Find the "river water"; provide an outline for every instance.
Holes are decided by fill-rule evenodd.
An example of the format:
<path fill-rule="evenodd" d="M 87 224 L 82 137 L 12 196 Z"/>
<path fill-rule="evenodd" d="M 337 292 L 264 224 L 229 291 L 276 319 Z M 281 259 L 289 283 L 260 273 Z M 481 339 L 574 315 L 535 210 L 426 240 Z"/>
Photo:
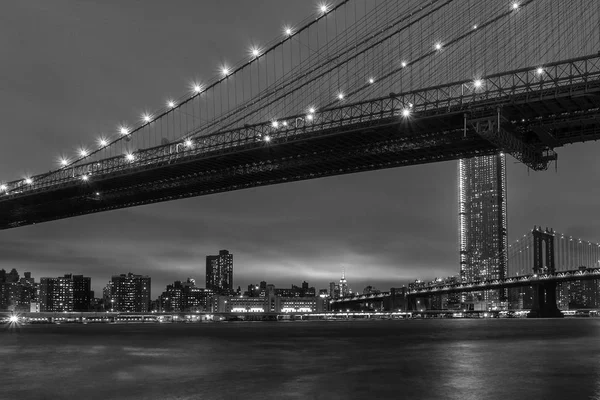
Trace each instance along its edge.
<path fill-rule="evenodd" d="M 32 325 L 2 329 L 0 336 L 0 399 L 333 399 L 585 399 L 600 399 L 600 319 L 539 320 L 524 319 L 369 321 L 341 322 L 255 322 L 194 324 L 128 325 Z"/>

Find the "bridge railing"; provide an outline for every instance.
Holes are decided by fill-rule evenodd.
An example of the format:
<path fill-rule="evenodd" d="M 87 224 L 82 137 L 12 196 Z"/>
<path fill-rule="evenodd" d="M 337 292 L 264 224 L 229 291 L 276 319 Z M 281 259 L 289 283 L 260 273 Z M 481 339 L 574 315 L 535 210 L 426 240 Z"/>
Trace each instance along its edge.
<path fill-rule="evenodd" d="M 594 55 L 532 68 L 526 68 L 482 78 L 480 86 L 469 80 L 409 92 L 328 109 L 312 114 L 303 114 L 215 133 L 138 151 L 128 155 L 118 156 L 75 166 L 32 177 L 30 181 L 18 180 L 6 183 L 4 199 L 14 196 L 27 195 L 53 187 L 90 180 L 99 175 L 133 172 L 142 167 L 182 161 L 199 156 L 210 156 L 235 151 L 245 147 L 253 148 L 291 140 L 295 137 L 335 130 L 342 130 L 354 127 L 362 128 L 379 124 L 389 119 L 410 118 L 405 114 L 423 116 L 437 115 L 463 111 L 477 107 L 485 109 L 497 107 L 505 102 L 529 101 L 550 96 L 569 95 L 600 87 L 600 55 Z"/>

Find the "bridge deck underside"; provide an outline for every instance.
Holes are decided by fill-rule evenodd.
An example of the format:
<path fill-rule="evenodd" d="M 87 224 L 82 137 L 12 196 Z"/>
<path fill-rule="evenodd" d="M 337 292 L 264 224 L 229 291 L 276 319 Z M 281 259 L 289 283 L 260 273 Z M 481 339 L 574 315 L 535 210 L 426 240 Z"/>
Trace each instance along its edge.
<path fill-rule="evenodd" d="M 15 196 L 7 196 L 0 201 L 0 230 L 41 222 L 127 207 L 267 185 L 373 170 L 459 159 L 492 154 L 500 150 L 467 127 L 465 132 L 465 113 L 472 115 L 493 113 L 501 105 L 503 118 L 508 118 L 523 141 L 532 145 L 549 147 L 533 131 L 542 129 L 550 133 L 552 147 L 600 138 L 600 89 L 597 85 L 579 90 L 565 90 L 560 93 L 533 92 L 522 98 L 507 98 L 505 102 L 483 100 L 472 104 L 467 110 L 453 107 L 430 109 L 406 120 L 399 116 L 383 118 L 375 122 L 349 124 L 320 131 L 280 138 L 269 143 L 260 141 L 173 160 L 167 158 L 159 162 L 102 175 L 92 176 L 88 182 L 72 181 L 57 186 Z"/>

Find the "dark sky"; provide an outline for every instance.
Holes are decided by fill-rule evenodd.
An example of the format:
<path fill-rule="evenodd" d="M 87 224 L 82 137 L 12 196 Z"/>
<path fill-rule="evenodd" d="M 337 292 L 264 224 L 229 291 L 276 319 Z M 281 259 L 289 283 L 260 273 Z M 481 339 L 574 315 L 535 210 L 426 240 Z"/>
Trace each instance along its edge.
<path fill-rule="evenodd" d="M 113 274 L 131 272 L 151 275 L 153 298 L 159 294 L 167 283 L 192 277 L 204 284 L 204 257 L 226 247 L 234 254 L 235 286 L 266 280 L 282 287 L 305 280 L 321 289 L 338 278 L 344 267 L 351 289 L 361 291 L 368 283 L 385 290 L 417 278 L 453 275 L 458 273 L 457 162 L 437 164 L 371 172 L 246 190 L 103 213 L 0 232 L 0 268 L 32 272 L 35 278 L 73 273 L 91 276 L 93 288 L 98 291 Z M 166 99 L 185 93 L 191 80 L 212 78 L 221 62 L 234 62 L 246 56 L 250 43 L 265 43 L 280 34 L 283 24 L 298 22 L 315 10 L 315 3 L 303 0 L 261 0 L 95 1 L 27 0 L 2 4 L 0 15 L 0 180 L 10 180 L 55 168 L 59 154 L 72 154 L 79 145 L 92 144 L 101 132 L 114 132 L 120 122 L 135 121 L 143 110 L 160 108 Z M 510 243 L 537 224 L 598 242 L 600 191 L 598 144 L 590 143 L 559 149 L 559 172 L 532 173 L 508 157 L 508 203 Z"/>

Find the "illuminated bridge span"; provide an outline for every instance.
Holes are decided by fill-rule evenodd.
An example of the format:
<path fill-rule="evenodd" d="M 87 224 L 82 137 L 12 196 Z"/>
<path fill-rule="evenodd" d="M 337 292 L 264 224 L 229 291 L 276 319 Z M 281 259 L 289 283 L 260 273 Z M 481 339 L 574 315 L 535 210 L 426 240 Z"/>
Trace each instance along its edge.
<path fill-rule="evenodd" d="M 388 1 L 342 0 L 322 7 L 299 25 L 286 27 L 282 36 L 263 46 L 250 49 L 248 57 L 236 64 L 221 65 L 221 75 L 205 82 L 195 82 L 186 96 L 166 101 L 164 108 L 143 114 L 137 124 L 117 127 L 114 136 L 98 138 L 98 143 L 60 160 L 58 168 L 48 173 L 0 183 L 0 229 L 6 229 L 39 222 L 169 200 L 327 176 L 479 156 L 505 151 L 534 170 L 544 170 L 556 157 L 555 149 L 567 144 L 600 139 L 600 8 L 594 0 L 523 0 L 517 1 L 475 0 Z"/>
<path fill-rule="evenodd" d="M 533 286 L 541 283 L 550 282 L 556 283 L 596 279 L 600 279 L 600 268 L 590 268 L 582 267 L 575 270 L 538 274 L 532 274 L 523 276 L 481 281 L 469 283 L 460 283 L 456 284 L 424 286 L 408 292 L 409 296 L 430 295 L 456 293 L 462 293 L 495 289 L 502 289 L 514 287 Z"/>
<path fill-rule="evenodd" d="M 407 298 L 413 298 L 455 293 L 477 292 L 528 286 L 535 287 L 534 301 L 532 316 L 552 317 L 561 315 L 556 305 L 556 283 L 575 281 L 592 280 L 600 279 L 600 244 L 584 240 L 538 227 L 534 228 L 530 233 L 525 235 L 508 247 L 508 278 L 502 278 L 468 282 L 448 283 L 440 282 L 426 283 L 406 291 Z M 359 295 L 331 300 L 331 304 L 361 303 L 385 299 L 395 295 L 389 291 L 377 294 Z M 499 259 L 500 255 L 493 258 Z"/>

